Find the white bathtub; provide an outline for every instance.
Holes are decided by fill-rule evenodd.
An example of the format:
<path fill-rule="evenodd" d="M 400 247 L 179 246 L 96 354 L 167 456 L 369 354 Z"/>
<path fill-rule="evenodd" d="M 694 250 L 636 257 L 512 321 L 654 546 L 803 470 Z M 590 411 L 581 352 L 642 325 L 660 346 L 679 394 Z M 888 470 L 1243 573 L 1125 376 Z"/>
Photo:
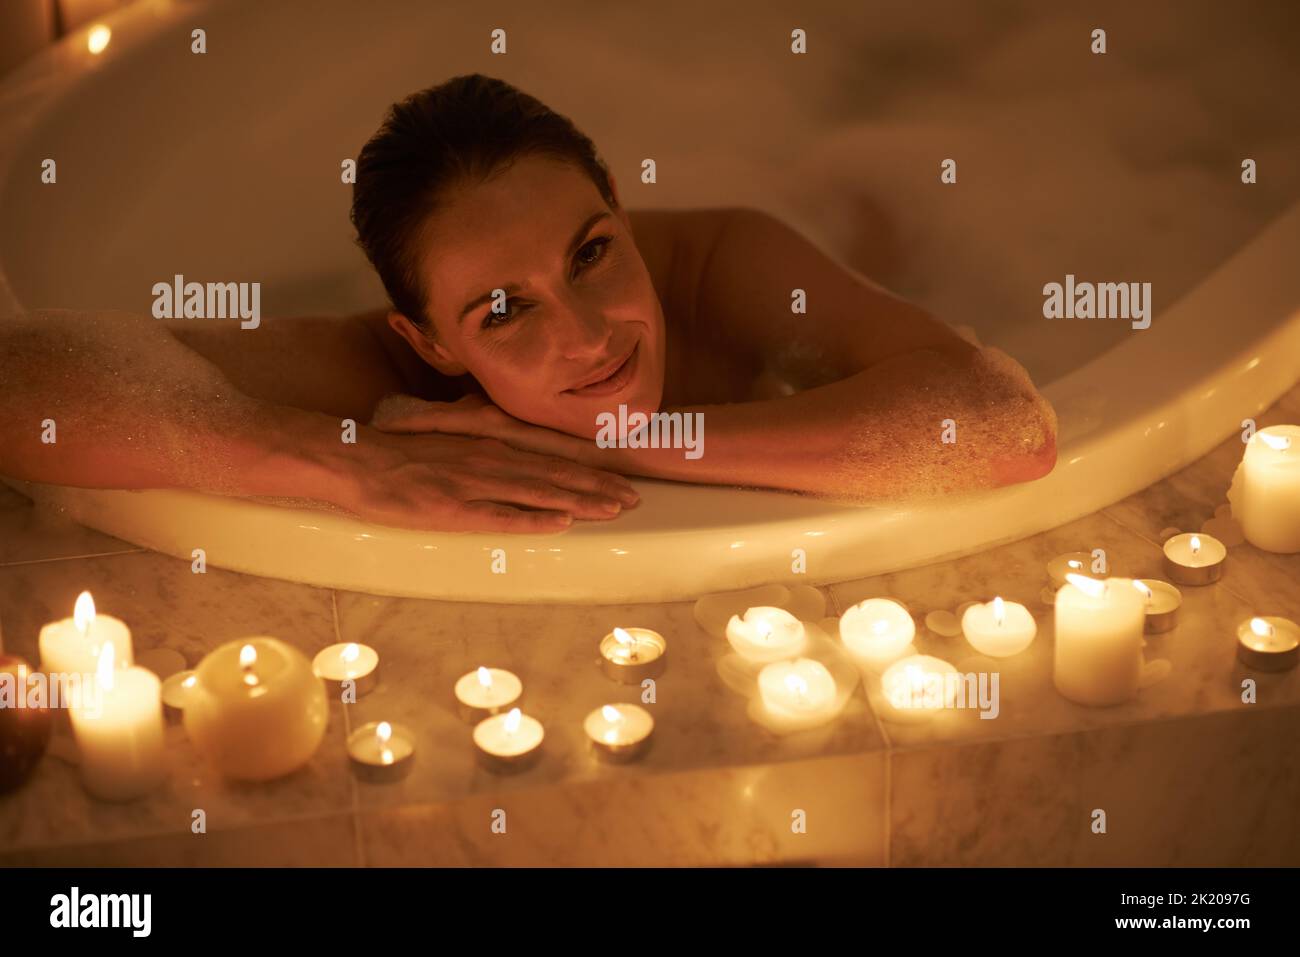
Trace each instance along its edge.
<path fill-rule="evenodd" d="M 1059 465 L 1049 478 L 984 495 L 921 505 L 847 509 L 789 495 L 638 481 L 643 505 L 617 519 L 545 537 L 416 533 L 359 523 L 339 515 L 194 494 L 17 486 L 82 523 L 186 560 L 200 547 L 212 566 L 366 592 L 501 602 L 658 601 L 769 581 L 831 582 L 922 564 L 1039 532 L 1103 507 L 1196 459 L 1300 378 L 1300 180 L 1283 158 L 1300 148 L 1295 131 L 1235 102 L 1290 74 L 1266 39 L 1238 56 L 1239 24 L 1180 25 L 1179 48 L 1164 39 L 1161 9 L 1111 18 L 1127 44 L 1145 44 L 1154 68 L 1076 50 L 1088 21 L 1003 12 L 984 22 L 956 3 L 864 16 L 854 6 L 810 16 L 672 3 L 620 13 L 587 5 L 500 5 L 484 16 L 472 4 L 224 3 L 144 2 L 107 21 L 114 31 L 106 51 L 91 56 L 82 33 L 29 64 L 0 87 L 0 315 L 38 306 L 149 310 L 152 284 L 179 272 L 196 279 L 262 281 L 264 315 L 355 312 L 381 304 L 382 292 L 351 240 L 339 161 L 355 154 L 393 99 L 453 74 L 475 70 L 505 77 L 569 115 L 597 141 L 634 208 L 754 204 L 784 217 L 836 255 L 1021 358 L 1060 414 Z M 1042 319 L 1042 286 L 1069 273 L 1090 281 L 1152 281 L 1155 319 L 1144 332 L 1120 322 Z M 1217 67 L 1200 72 L 1197 42 L 1218 43 L 1242 93 L 1199 97 Z M 791 26 L 806 28 L 816 60 L 794 61 L 786 48 Z M 639 187 L 635 171 L 644 155 L 657 157 L 661 183 Z M 1238 155 L 1259 160 L 1262 182 L 1248 187 L 1237 179 Z M 1243 145 L 1220 143 L 1218 120 L 1231 113 Z M 487 55 L 489 30 L 508 29 L 508 55 Z M 938 163 L 958 159 L 958 185 L 939 186 Z M 40 161 L 58 159 L 58 186 L 39 184 Z M 188 52 L 193 27 L 208 31 L 207 55 Z M 506 549 L 507 574 L 492 574 L 493 549 Z M 807 574 L 791 573 L 792 551 L 806 551 Z M 887 253 L 870 252 L 864 237 L 888 236 Z"/>

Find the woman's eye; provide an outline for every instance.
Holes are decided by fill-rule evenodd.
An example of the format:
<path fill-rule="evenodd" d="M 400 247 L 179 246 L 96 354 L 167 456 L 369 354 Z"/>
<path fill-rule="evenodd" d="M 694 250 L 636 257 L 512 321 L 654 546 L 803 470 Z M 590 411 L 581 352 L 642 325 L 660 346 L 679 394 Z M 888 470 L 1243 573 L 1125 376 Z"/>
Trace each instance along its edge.
<path fill-rule="evenodd" d="M 612 236 L 603 236 L 592 240 L 578 251 L 577 258 L 580 264 L 585 267 L 596 264 L 604 255 L 605 247 L 614 240 Z"/>
<path fill-rule="evenodd" d="M 502 313 L 491 311 L 485 316 L 482 324 L 482 328 L 489 329 L 506 324 L 514 318 L 512 311 L 512 304 L 516 301 L 512 298 L 508 298 L 505 302 L 506 311 Z"/>

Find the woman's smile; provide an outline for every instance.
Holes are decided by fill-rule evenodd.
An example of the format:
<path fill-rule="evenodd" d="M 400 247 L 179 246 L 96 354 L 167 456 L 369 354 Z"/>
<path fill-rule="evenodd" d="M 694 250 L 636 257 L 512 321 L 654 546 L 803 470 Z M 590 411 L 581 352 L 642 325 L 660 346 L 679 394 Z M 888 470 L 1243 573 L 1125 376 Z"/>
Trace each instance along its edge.
<path fill-rule="evenodd" d="M 639 339 L 631 351 L 586 379 L 586 384 L 565 390 L 565 394 L 587 397 L 614 395 L 623 392 L 631 383 L 635 376 L 639 351 Z"/>

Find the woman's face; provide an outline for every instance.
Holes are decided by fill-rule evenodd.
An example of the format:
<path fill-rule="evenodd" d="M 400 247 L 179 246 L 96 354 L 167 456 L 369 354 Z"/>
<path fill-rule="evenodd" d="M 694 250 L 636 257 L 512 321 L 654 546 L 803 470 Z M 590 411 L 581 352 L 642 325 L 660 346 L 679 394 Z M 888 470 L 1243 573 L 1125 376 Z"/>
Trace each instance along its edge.
<path fill-rule="evenodd" d="M 595 437 L 601 412 L 657 411 L 661 402 L 664 370 L 664 322 L 660 301 L 636 245 L 625 211 L 612 212 L 589 177 L 577 165 L 542 156 L 524 156 L 492 179 L 450 192 L 425 226 L 421 254 L 421 281 L 436 336 L 427 339 L 413 328 L 401 330 L 426 360 L 447 375 L 472 374 L 497 405 L 517 418 L 580 436 Z M 504 311 L 493 312 L 493 290 L 504 290 Z"/>

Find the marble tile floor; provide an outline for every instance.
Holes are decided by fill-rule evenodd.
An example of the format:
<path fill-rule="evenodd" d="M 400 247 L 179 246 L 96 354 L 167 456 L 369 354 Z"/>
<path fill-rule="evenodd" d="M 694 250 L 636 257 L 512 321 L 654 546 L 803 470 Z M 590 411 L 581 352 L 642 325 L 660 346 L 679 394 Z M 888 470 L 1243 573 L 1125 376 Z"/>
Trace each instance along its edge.
<path fill-rule="evenodd" d="M 77 592 L 90 588 L 100 608 L 128 620 L 140 652 L 171 647 L 192 665 L 219 643 L 254 634 L 274 634 L 309 654 L 336 640 L 365 641 L 383 657 L 379 687 L 353 705 L 333 703 L 326 741 L 305 769 L 272 783 L 255 785 L 225 783 L 199 760 L 178 724 L 168 725 L 170 778 L 151 796 L 122 806 L 92 800 L 80 789 L 68 738 L 59 737 L 29 782 L 0 800 L 1 865 L 988 865 L 1300 865 L 1300 671 L 1251 675 L 1235 658 L 1235 626 L 1254 613 L 1300 618 L 1300 555 L 1271 555 L 1246 544 L 1231 547 L 1226 574 L 1216 586 L 1185 588 L 1181 625 L 1148 641 L 1147 657 L 1168 659 L 1171 675 L 1123 706 L 1087 709 L 1059 697 L 1051 683 L 1052 617 L 1041 596 L 1047 560 L 1061 552 L 1105 548 L 1116 574 L 1161 578 L 1161 530 L 1198 530 L 1220 504 L 1242 449 L 1235 435 L 1197 462 L 1119 503 L 1058 529 L 957 560 L 822 588 L 831 615 L 875 594 L 902 599 L 917 617 L 995 594 L 1027 604 L 1039 622 L 1039 636 L 1024 654 L 993 664 L 963 641 L 919 629 L 918 650 L 950 660 L 962 671 L 998 670 L 1002 702 L 997 720 L 982 720 L 974 710 L 951 710 L 924 724 L 898 724 L 884 718 L 878 694 L 857 689 L 845 712 L 830 727 L 779 738 L 749 721 L 743 699 L 724 687 L 714 667 L 727 645 L 698 628 L 689 602 L 646 605 L 520 606 L 382 598 L 212 570 L 196 576 L 185 563 L 65 522 L 0 486 L 0 624 L 6 649 L 35 661 L 40 624 L 68 615 Z M 637 700 L 639 689 L 610 683 L 597 667 L 596 641 L 616 623 L 655 627 L 670 641 L 670 666 L 658 681 L 654 746 L 638 763 L 610 766 L 584 748 L 580 719 L 599 703 Z M 453 680 L 481 662 L 512 669 L 525 680 L 524 707 L 548 728 L 542 760 L 522 774 L 497 775 L 481 767 L 450 696 Z M 406 723 L 418 736 L 412 773 L 390 785 L 361 782 L 350 773 L 344 745 L 349 730 L 374 719 Z M 1300 421 L 1300 385 L 1256 418 L 1261 425 Z M 1258 701 L 1242 703 L 1241 682 L 1257 679 Z M 192 811 L 206 811 L 207 833 L 191 833 Z M 1106 833 L 1093 833 L 1094 810 L 1106 811 Z"/>

